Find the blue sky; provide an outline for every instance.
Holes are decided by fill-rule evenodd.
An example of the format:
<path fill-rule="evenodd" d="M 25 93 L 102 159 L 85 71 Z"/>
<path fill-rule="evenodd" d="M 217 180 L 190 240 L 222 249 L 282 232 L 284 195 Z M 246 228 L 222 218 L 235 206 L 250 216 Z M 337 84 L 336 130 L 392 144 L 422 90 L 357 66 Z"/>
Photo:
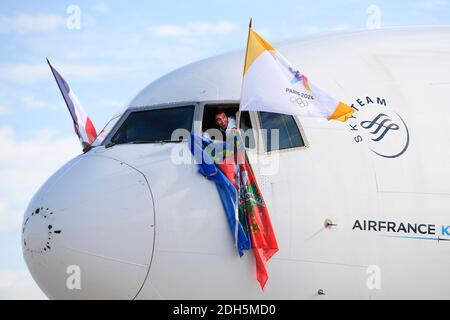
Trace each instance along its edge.
<path fill-rule="evenodd" d="M 45 298 L 29 276 L 23 261 L 20 244 L 21 219 L 29 200 L 48 176 L 80 151 L 78 141 L 72 130 L 71 119 L 45 61 L 47 56 L 69 83 L 99 129 L 146 85 L 157 78 L 172 70 L 194 61 L 234 50 L 245 49 L 248 20 L 253 16 L 255 29 L 272 43 L 292 38 L 306 37 L 322 33 L 361 29 L 379 26 L 383 27 L 417 25 L 450 25 L 450 0 L 358 1 L 346 0 L 324 1 L 208 1 L 204 0 L 186 1 L 142 1 L 133 3 L 122 1 L 101 1 L 1 0 L 0 5 L 0 242 L 0 299 Z M 67 23 L 73 22 L 73 7 L 80 12 L 79 28 L 69 28 Z"/>

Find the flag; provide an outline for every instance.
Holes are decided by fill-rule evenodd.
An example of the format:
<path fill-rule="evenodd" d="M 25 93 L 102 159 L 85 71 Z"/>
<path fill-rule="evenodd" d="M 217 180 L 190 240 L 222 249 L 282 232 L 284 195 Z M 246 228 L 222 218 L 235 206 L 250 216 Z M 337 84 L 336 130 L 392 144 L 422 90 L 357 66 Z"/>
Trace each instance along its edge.
<path fill-rule="evenodd" d="M 273 47 L 252 29 L 250 24 L 245 61 L 240 107 L 240 111 L 262 111 L 318 118 L 324 118 L 331 120 L 345 121 L 353 114 L 353 109 L 348 105 L 333 98 L 312 83 L 305 75 L 295 68 Z"/>
<path fill-rule="evenodd" d="M 73 121 L 75 133 L 76 133 L 83 147 L 91 144 L 96 139 L 97 135 L 96 130 L 90 118 L 87 114 L 79 101 L 76 96 L 67 83 L 57 70 L 53 67 L 47 58 L 47 61 L 67 106 Z"/>
<path fill-rule="evenodd" d="M 238 135 L 227 142 L 214 142 L 205 136 L 191 135 L 191 151 L 202 175 L 215 182 L 228 222 L 238 252 L 241 257 L 245 253 L 242 251 L 252 249 L 255 256 L 256 266 L 256 277 L 263 290 L 268 279 L 268 274 L 266 266 L 267 261 L 278 251 L 278 246 L 268 211 L 243 145 L 242 140 Z"/>
<path fill-rule="evenodd" d="M 194 156 L 195 161 L 199 168 L 199 172 L 210 180 L 214 182 L 218 191 L 236 247 L 240 256 L 243 256 L 243 250 L 247 250 L 251 248 L 250 238 L 246 230 L 248 229 L 245 219 L 239 221 L 238 210 L 238 189 L 234 183 L 234 179 L 229 179 L 217 166 L 214 160 L 214 154 L 216 150 L 219 154 L 220 145 L 218 144 L 213 146 L 213 142 L 208 137 L 196 135 L 191 135 L 191 150 Z"/>

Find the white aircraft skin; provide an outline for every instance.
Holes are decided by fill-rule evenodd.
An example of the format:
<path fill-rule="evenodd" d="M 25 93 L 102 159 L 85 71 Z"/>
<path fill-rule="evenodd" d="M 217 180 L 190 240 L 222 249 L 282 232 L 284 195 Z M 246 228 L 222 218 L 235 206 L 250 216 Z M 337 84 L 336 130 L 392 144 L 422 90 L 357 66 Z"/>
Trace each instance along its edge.
<path fill-rule="evenodd" d="M 195 164 L 176 165 L 171 159 L 172 149 L 182 147 L 190 157 L 187 142 L 105 146 L 111 135 L 100 145 L 68 162 L 41 187 L 29 204 L 24 217 L 22 246 L 27 265 L 36 282 L 49 298 L 58 299 L 345 299 L 450 298 L 450 245 L 447 227 L 450 222 L 450 27 L 415 27 L 354 32 L 314 37 L 277 46 L 278 50 L 323 90 L 359 109 L 348 122 L 297 118 L 307 146 L 278 152 L 279 170 L 272 174 L 264 173 L 275 158 L 263 151 L 256 113 L 251 115 L 259 147 L 248 151 L 269 210 L 280 250 L 268 263 L 269 278 L 265 291 L 261 290 L 256 278 L 253 254 L 250 250 L 241 259 L 237 254 L 218 193 L 213 183 L 198 173 Z M 204 104 L 239 103 L 244 55 L 240 52 L 208 59 L 177 70 L 154 82 L 137 95 L 112 132 L 131 111 L 195 105 L 193 132 L 200 133 Z M 81 289 L 68 288 L 79 270 Z M 372 227 L 362 225 L 370 219 Z M 258 159 L 269 160 L 263 165 Z"/>

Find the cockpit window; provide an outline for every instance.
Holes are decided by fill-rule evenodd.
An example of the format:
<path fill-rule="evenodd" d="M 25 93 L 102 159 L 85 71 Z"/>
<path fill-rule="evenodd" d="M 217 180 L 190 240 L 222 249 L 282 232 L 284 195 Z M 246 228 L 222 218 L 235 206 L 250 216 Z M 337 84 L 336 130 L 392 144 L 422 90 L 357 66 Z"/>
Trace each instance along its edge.
<path fill-rule="evenodd" d="M 294 117 L 290 115 L 281 114 L 265 112 L 259 112 L 259 117 L 261 129 L 263 129 L 262 135 L 265 148 L 267 152 L 306 146 Z M 277 133 L 273 129 L 278 130 L 278 138 L 276 137 Z"/>
<path fill-rule="evenodd" d="M 132 112 L 124 122 L 111 140 L 111 143 L 115 144 L 151 142 L 167 142 L 171 141 L 173 132 L 178 129 L 184 129 L 189 132 L 191 131 L 192 127 L 195 106 L 184 106 L 171 108 Z"/>
<path fill-rule="evenodd" d="M 101 145 L 104 140 L 109 133 L 120 118 L 122 116 L 119 114 L 111 119 L 106 125 L 100 132 L 97 137 L 92 144 L 93 148 L 94 147 Z"/>

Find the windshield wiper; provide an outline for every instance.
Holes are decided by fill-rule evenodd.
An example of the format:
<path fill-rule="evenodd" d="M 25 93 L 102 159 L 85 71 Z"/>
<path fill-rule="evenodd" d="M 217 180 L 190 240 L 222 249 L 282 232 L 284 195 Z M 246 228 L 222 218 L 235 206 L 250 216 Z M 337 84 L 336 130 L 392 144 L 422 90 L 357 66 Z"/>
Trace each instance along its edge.
<path fill-rule="evenodd" d="M 160 140 L 139 140 L 121 143 L 111 142 L 105 145 L 105 148 L 109 148 L 115 145 L 122 144 L 143 144 L 162 143 L 179 143 L 184 141 L 181 139 L 177 140 L 167 139 L 162 139 Z"/>
<path fill-rule="evenodd" d="M 118 143 L 113 142 L 109 142 L 109 143 L 105 145 L 105 148 L 109 148 L 112 147 Z"/>
<path fill-rule="evenodd" d="M 163 139 L 159 140 L 143 140 L 131 141 L 128 143 L 133 144 L 138 144 L 155 143 L 178 143 L 184 141 L 182 140 L 178 140 L 166 139 Z"/>

